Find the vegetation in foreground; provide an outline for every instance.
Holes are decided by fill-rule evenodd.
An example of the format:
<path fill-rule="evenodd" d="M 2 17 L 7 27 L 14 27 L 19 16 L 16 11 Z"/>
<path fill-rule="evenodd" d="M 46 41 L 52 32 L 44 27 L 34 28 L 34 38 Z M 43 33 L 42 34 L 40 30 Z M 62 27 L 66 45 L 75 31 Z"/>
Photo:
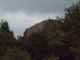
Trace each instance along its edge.
<path fill-rule="evenodd" d="M 48 37 L 45 32 L 46 31 L 39 31 L 35 33 L 34 33 L 30 36 L 28 37 L 30 38 L 25 38 L 22 36 L 18 36 L 17 40 L 14 36 L 14 34 L 12 30 L 10 30 L 9 25 L 7 21 L 1 20 L 0 25 L 0 60 L 50 60 L 48 59 L 53 60 L 80 60 L 80 0 L 78 3 L 74 4 L 70 7 L 65 9 L 65 17 L 63 18 L 58 18 L 60 17 L 57 18 L 58 22 L 54 23 L 56 22 L 52 21 L 52 19 L 49 19 L 51 23 L 50 24 L 50 28 L 48 29 L 49 35 Z"/>

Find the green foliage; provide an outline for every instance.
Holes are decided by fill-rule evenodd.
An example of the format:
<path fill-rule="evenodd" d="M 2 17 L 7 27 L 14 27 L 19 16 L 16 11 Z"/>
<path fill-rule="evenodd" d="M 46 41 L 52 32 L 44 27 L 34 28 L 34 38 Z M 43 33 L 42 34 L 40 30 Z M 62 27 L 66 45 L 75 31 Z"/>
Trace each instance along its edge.
<path fill-rule="evenodd" d="M 53 60 L 80 60 L 80 27 L 79 29 L 80 25 L 80 0 L 78 3 L 74 4 L 70 7 L 65 9 L 65 17 L 63 18 L 59 18 L 58 16 L 56 20 L 50 19 L 49 20 L 49 24 L 48 33 L 47 35 L 45 31 L 40 31 L 40 30 L 37 32 L 35 32 L 30 36 L 29 37 L 17 36 L 17 39 L 14 38 L 14 34 L 13 31 L 10 30 L 9 25 L 7 21 L 3 21 L 3 19 L 0 23 L 0 45 L 1 43 L 0 48 L 0 60 L 50 60 L 48 59 Z M 56 57 L 57 56 L 59 57 Z"/>
<path fill-rule="evenodd" d="M 54 57 L 54 53 L 52 53 L 49 59 L 49 57 L 44 58 L 43 56 L 42 60 L 58 60 L 60 58 L 58 57 Z"/>
<path fill-rule="evenodd" d="M 0 30 L 6 33 L 6 34 L 9 33 L 13 36 L 13 31 L 10 30 L 9 25 L 7 21 L 1 20 L 0 25 Z"/>
<path fill-rule="evenodd" d="M 8 27 L 8 22 L 6 21 L 1 20 L 0 25 L 0 29 L 6 31 L 6 32 L 10 32 L 9 25 Z"/>
<path fill-rule="evenodd" d="M 39 31 L 37 32 L 32 34 L 28 39 L 27 51 L 31 54 L 32 58 L 33 58 L 33 57 L 37 59 L 35 60 L 41 60 L 43 56 L 44 57 L 49 55 L 48 51 L 49 53 L 48 48 L 49 48 L 48 45 L 48 41 L 46 36 L 44 32 Z"/>
<path fill-rule="evenodd" d="M 4 55 L 4 51 L 5 52 L 8 46 L 11 47 L 15 46 L 15 43 L 16 41 L 13 35 L 13 33 L 14 32 L 10 31 L 9 26 L 7 21 L 3 21 L 3 19 L 0 23 L 0 57 L 1 59 Z"/>
<path fill-rule="evenodd" d="M 65 14 L 64 23 L 62 29 L 65 33 L 63 37 L 63 38 L 62 42 L 66 45 L 65 46 L 69 47 L 67 49 L 69 50 L 65 50 L 68 52 L 68 55 L 65 54 L 65 58 L 69 58 L 70 60 L 74 60 L 78 59 L 79 60 L 80 54 L 79 55 L 80 43 L 80 27 L 79 29 L 80 23 L 80 0 L 78 3 L 74 4 L 70 7 L 65 9 Z M 78 49 L 77 50 L 77 48 L 78 48 Z M 78 55 L 78 56 L 77 57 L 77 55 Z M 65 60 L 65 59 L 64 58 L 64 60 Z"/>
<path fill-rule="evenodd" d="M 73 55 L 74 57 L 75 55 L 75 60 L 79 60 L 80 58 L 80 47 L 74 48 L 76 47 L 70 47 L 70 51 Z"/>
<path fill-rule="evenodd" d="M 42 60 L 47 60 L 44 58 L 42 58 Z"/>
<path fill-rule="evenodd" d="M 58 60 L 60 58 L 58 57 L 54 57 L 54 53 L 52 53 L 50 57 L 50 60 Z"/>
<path fill-rule="evenodd" d="M 61 26 L 61 22 L 57 20 L 55 20 L 49 19 L 49 24 L 50 22 L 49 26 L 50 25 L 48 29 L 48 31 L 51 37 L 52 36 L 53 38 L 53 35 L 55 39 L 61 32 L 60 33 Z"/>
<path fill-rule="evenodd" d="M 2 59 L 3 60 L 31 60 L 30 57 L 31 56 L 27 53 L 29 52 L 23 51 L 19 48 L 16 48 L 16 47 L 12 49 L 13 48 L 8 47 L 8 48 L 5 54 Z"/>
<path fill-rule="evenodd" d="M 74 4 L 70 7 L 65 9 L 65 13 L 64 26 L 64 31 L 67 32 L 71 31 L 75 31 L 76 33 L 79 32 L 80 20 L 80 0 L 78 3 Z"/>

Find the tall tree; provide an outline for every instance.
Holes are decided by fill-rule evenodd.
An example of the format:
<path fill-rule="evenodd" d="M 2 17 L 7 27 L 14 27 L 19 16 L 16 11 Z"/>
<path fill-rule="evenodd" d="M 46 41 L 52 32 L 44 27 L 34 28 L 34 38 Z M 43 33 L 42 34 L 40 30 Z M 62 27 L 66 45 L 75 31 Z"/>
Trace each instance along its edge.
<path fill-rule="evenodd" d="M 4 54 L 4 53 L 9 45 L 9 47 L 11 47 L 15 46 L 16 39 L 14 38 L 13 33 L 14 32 L 10 31 L 9 25 L 7 21 L 5 21 L 1 20 L 0 25 L 0 58 L 2 58 Z"/>
<path fill-rule="evenodd" d="M 3 20 L 3 18 L 0 23 L 0 30 L 5 32 L 6 33 L 11 33 L 9 34 L 14 35 L 13 33 L 14 32 L 10 30 L 8 22 Z"/>
<path fill-rule="evenodd" d="M 64 42 L 65 46 L 67 47 L 66 52 L 65 52 L 66 54 L 65 55 L 63 55 L 64 57 L 62 57 L 63 58 L 63 60 L 65 60 L 65 58 L 72 59 L 72 60 L 75 60 L 78 59 L 79 60 L 80 58 L 79 57 L 80 57 L 80 53 L 79 50 L 80 50 L 80 1 L 78 1 L 76 4 L 73 4 L 71 7 L 65 9 L 65 18 L 64 18 L 64 23 L 62 29 L 65 33 L 63 37 L 63 41 L 62 42 Z M 68 55 L 66 55 L 68 53 Z M 66 52 L 67 52 L 67 53 Z M 64 53 L 63 53 L 64 54 Z"/>

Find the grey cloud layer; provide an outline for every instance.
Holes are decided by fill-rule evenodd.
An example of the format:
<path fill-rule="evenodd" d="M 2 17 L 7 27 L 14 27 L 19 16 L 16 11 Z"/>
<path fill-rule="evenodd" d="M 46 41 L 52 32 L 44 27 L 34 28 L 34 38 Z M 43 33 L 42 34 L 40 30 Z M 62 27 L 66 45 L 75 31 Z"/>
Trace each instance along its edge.
<path fill-rule="evenodd" d="M 68 7 L 73 3 L 79 1 L 77 0 L 0 0 L 0 6 L 3 12 L 4 11 L 8 12 L 9 11 L 14 12 L 19 10 L 23 10 L 29 12 L 27 13 L 37 12 L 35 11 L 42 12 L 57 12 L 62 13 L 64 9 L 64 7 Z"/>
<path fill-rule="evenodd" d="M 29 27 L 35 24 L 36 23 L 37 23 L 43 20 L 49 18 L 47 17 L 54 18 L 57 16 L 63 16 L 64 12 L 64 8 L 67 7 L 71 6 L 73 2 L 74 3 L 75 3 L 79 0 L 0 0 L 0 20 L 3 19 L 8 21 L 10 25 L 10 28 L 14 31 L 14 35 L 16 36 L 20 34 L 23 35 L 24 30 Z"/>

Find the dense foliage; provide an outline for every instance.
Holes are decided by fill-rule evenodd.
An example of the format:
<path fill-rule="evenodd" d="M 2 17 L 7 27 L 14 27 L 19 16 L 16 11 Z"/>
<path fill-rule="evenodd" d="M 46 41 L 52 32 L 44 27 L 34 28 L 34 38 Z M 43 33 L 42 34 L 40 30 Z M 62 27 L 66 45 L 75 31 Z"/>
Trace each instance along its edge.
<path fill-rule="evenodd" d="M 27 38 L 28 37 L 18 36 L 17 35 L 17 40 L 14 36 L 14 34 L 12 30 L 10 30 L 9 25 L 7 21 L 1 20 L 0 25 L 0 60 L 50 60 L 48 59 L 53 60 L 80 60 L 80 26 L 79 28 L 80 24 L 80 1 L 79 1 L 75 4 L 74 4 L 70 7 L 65 9 L 65 17 L 63 18 L 59 18 L 59 16 L 56 20 L 56 22 L 52 20 L 54 19 L 49 19 L 50 25 L 48 29 L 48 34 L 46 34 L 46 33 L 43 29 L 43 31 L 38 30 L 40 31 L 35 32 Z"/>

